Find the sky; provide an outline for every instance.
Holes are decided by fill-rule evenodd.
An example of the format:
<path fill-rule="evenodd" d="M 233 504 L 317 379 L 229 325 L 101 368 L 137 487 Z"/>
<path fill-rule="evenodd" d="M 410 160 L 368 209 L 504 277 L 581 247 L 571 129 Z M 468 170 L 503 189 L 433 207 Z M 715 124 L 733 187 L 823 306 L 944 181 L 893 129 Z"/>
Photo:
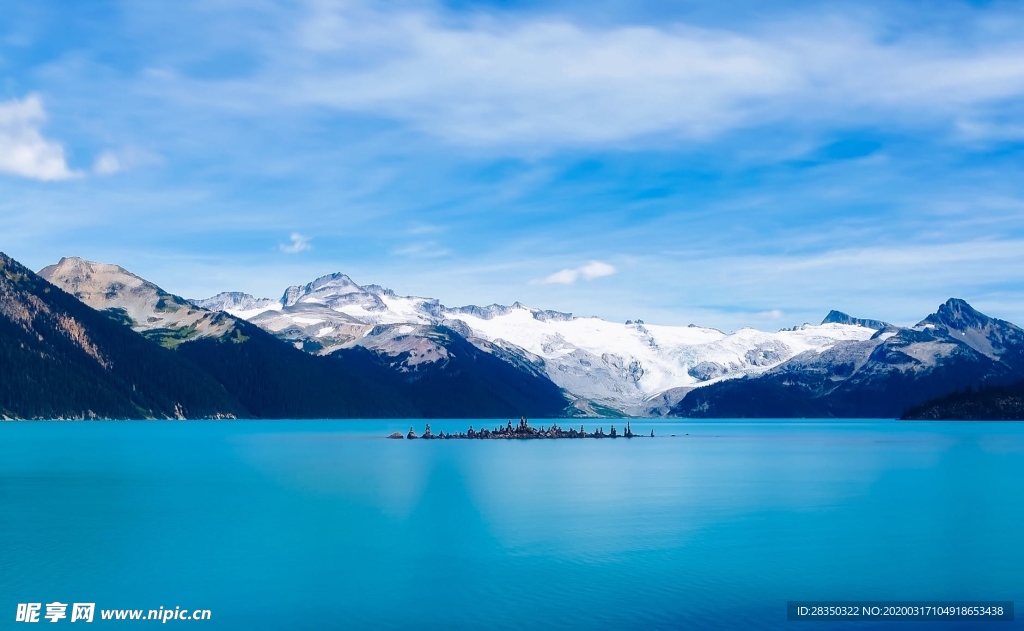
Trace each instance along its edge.
<path fill-rule="evenodd" d="M 737 2 L 619 0 L 557 1 L 179 0 L 165 3 L 4 0 L 0 27 L 0 249 L 36 270 L 66 255 L 119 264 L 177 294 L 197 299 L 230 289 L 277 298 L 290 286 L 337 270 L 403 294 L 436 297 L 449 306 L 514 302 L 614 320 L 771 330 L 820 320 L 831 309 L 905 325 L 916 323 L 949 297 L 961 297 L 988 314 L 1024 324 L 1024 9 L 1021 3 L 904 0 Z"/>

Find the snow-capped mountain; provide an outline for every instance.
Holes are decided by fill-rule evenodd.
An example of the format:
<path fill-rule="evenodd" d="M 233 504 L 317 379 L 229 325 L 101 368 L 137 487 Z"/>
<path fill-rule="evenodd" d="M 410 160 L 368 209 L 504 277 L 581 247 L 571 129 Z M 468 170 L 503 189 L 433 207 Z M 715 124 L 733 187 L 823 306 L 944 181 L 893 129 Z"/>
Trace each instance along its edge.
<path fill-rule="evenodd" d="M 807 325 L 791 330 L 765 333 L 748 327 L 729 334 L 710 328 L 648 325 L 640 321 L 621 324 L 594 318 L 548 318 L 541 312 L 520 306 L 488 319 L 462 312 L 448 316 L 463 322 L 477 336 L 493 341 L 503 340 L 542 358 L 553 381 L 575 395 L 630 411 L 643 407 L 651 398 L 673 389 L 691 388 L 742 375 L 761 372 L 805 351 L 819 352 L 841 341 L 869 339 L 876 331 L 864 327 L 838 324 Z"/>
<path fill-rule="evenodd" d="M 223 292 L 208 299 L 203 300 L 191 301 L 195 306 L 212 311 L 222 311 L 229 312 L 239 317 L 251 317 L 269 309 L 278 308 L 280 303 L 271 299 L 258 299 L 248 294 L 237 292 Z"/>
<path fill-rule="evenodd" d="M 480 339 L 474 345 L 453 330 L 430 324 L 368 325 L 329 307 L 348 308 L 354 304 L 381 310 L 361 292 L 345 292 L 352 283 L 339 275 L 309 286 L 290 289 L 283 301 L 259 300 L 243 294 L 223 294 L 206 301 L 187 301 L 115 265 L 66 258 L 42 271 L 46 280 L 92 308 L 110 314 L 118 322 L 193 362 L 189 365 L 206 371 L 235 401 L 242 415 L 273 418 L 424 417 L 437 418 L 495 418 L 521 415 L 558 417 L 565 413 L 568 402 L 561 390 L 531 363 L 514 354 Z M 285 329 L 274 334 L 228 312 L 207 310 L 196 303 L 226 307 L 269 324 L 280 322 Z M 316 312 L 348 333 L 326 330 Z M 322 353 L 324 342 L 332 344 L 332 353 Z M 99 319 L 111 326 L 110 318 Z"/>
<path fill-rule="evenodd" d="M 982 315 L 963 300 L 951 299 L 914 327 L 901 328 L 889 326 L 867 340 L 840 343 L 822 352 L 803 353 L 759 375 L 746 379 L 717 384 L 686 397 L 671 412 L 685 416 L 732 417 L 898 417 L 911 408 L 931 399 L 970 387 L 1007 383 L 1024 378 L 1024 330 L 1010 323 Z"/>
<path fill-rule="evenodd" d="M 913 327 L 899 327 L 834 311 L 821 323 L 768 332 L 745 328 L 729 333 L 705 327 L 652 325 L 639 320 L 621 323 L 528 307 L 523 304 L 449 307 L 432 298 L 401 296 L 378 285 L 360 285 L 344 274 L 327 275 L 305 285 L 289 287 L 278 300 L 227 292 L 205 300 L 185 300 L 115 265 L 66 258 L 40 271 L 44 279 L 205 369 L 249 415 L 275 417 L 404 415 L 438 417 L 457 416 L 659 414 L 712 417 L 895 416 L 936 397 L 982 385 L 995 386 L 1024 379 L 1024 329 L 985 315 L 954 298 Z"/>
<path fill-rule="evenodd" d="M 225 310 L 314 352 L 327 354 L 339 349 L 360 346 L 392 352 L 398 349 L 410 350 L 412 361 L 434 361 L 445 356 L 446 351 L 423 333 L 435 327 L 451 328 L 487 352 L 501 352 L 533 365 L 583 406 L 594 404 L 629 413 L 642 413 L 669 407 L 691 389 L 734 377 L 761 373 L 801 353 L 824 351 L 841 342 L 869 340 L 877 331 L 860 323 L 829 322 L 768 333 L 748 328 L 731 333 L 695 326 L 647 325 L 641 320 L 618 323 L 515 304 L 448 308 L 435 299 L 400 295 L 376 285 L 359 285 L 345 274 L 330 274 L 303 286 L 289 287 L 277 302 L 239 294 L 225 294 L 192 303 L 204 306 L 223 305 Z"/>

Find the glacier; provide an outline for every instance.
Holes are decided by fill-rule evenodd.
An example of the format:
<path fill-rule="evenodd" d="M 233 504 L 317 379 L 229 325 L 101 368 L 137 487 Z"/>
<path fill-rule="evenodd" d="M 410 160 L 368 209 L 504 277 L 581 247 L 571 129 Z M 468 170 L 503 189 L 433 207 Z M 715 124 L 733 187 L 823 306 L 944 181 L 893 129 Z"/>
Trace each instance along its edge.
<path fill-rule="evenodd" d="M 747 328 L 729 333 L 706 327 L 647 324 L 639 320 L 622 323 L 529 307 L 517 302 L 510 305 L 446 307 L 434 298 L 402 296 L 378 285 L 360 285 L 344 274 L 334 273 L 286 289 L 278 300 L 227 291 L 211 298 L 191 301 L 199 307 L 222 311 L 247 320 L 311 352 L 327 354 L 342 348 L 362 346 L 394 355 L 408 351 L 410 362 L 430 362 L 444 358 L 447 351 L 430 334 L 437 326 L 452 329 L 483 350 L 531 364 L 574 399 L 581 410 L 592 409 L 595 404 L 626 414 L 646 414 L 666 411 L 691 390 L 725 380 L 763 373 L 803 353 L 822 353 L 843 342 L 865 342 L 879 331 L 861 321 L 811 324 L 770 332 Z"/>

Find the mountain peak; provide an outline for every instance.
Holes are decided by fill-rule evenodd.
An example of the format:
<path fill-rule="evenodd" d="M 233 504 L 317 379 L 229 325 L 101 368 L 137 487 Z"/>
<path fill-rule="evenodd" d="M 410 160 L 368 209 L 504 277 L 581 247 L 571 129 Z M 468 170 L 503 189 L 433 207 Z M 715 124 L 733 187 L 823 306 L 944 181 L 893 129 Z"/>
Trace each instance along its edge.
<path fill-rule="evenodd" d="M 152 331 L 162 329 L 189 331 L 190 337 L 219 336 L 231 330 L 232 323 L 213 314 L 180 297 L 167 292 L 155 284 L 115 264 L 93 262 L 75 257 L 63 257 L 58 263 L 43 268 L 37 275 L 96 310 L 113 310 L 130 320 L 135 331 Z M 188 338 L 180 336 L 174 339 L 179 341 Z"/>
<path fill-rule="evenodd" d="M 125 276 L 135 279 L 141 279 L 118 265 L 94 262 L 78 257 L 63 257 L 55 264 L 47 266 L 40 270 L 38 274 L 52 283 L 55 276 L 71 277 L 75 276 L 79 282 L 90 279 L 93 275 L 110 276 Z"/>
<path fill-rule="evenodd" d="M 883 321 L 871 319 L 855 318 L 843 312 L 835 310 L 831 310 L 820 324 L 826 324 L 833 323 L 860 326 L 876 330 L 881 330 L 892 326 Z"/>
<path fill-rule="evenodd" d="M 347 294 L 363 292 L 363 288 L 356 283 L 344 273 L 338 272 L 322 276 L 303 286 L 291 286 L 285 292 L 281 300 L 285 306 L 291 306 L 303 299 L 313 297 L 314 301 L 319 301 L 331 296 L 339 296 Z"/>
<path fill-rule="evenodd" d="M 844 324 L 854 319 L 851 316 L 843 312 L 834 309 L 830 311 L 822 321 L 821 324 L 834 323 L 839 323 Z"/>
<path fill-rule="evenodd" d="M 993 320 L 973 307 L 963 299 L 951 298 L 939 307 L 937 311 L 926 318 L 920 324 L 942 325 L 954 330 L 962 331 L 974 328 L 983 328 Z"/>
<path fill-rule="evenodd" d="M 330 285 L 342 285 L 340 286 L 358 285 L 347 275 L 340 272 L 336 272 L 322 276 L 314 280 L 311 285 L 315 287 L 320 287 Z"/>

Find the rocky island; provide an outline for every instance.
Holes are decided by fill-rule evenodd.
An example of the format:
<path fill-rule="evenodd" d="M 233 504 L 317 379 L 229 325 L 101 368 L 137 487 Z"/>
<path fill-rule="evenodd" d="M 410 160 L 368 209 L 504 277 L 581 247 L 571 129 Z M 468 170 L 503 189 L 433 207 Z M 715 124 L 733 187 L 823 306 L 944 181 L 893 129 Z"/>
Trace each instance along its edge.
<path fill-rule="evenodd" d="M 567 430 L 560 427 L 555 423 L 548 427 L 531 427 L 524 416 L 515 427 L 510 419 L 506 426 L 498 426 L 492 429 L 482 428 L 476 431 L 471 425 L 466 432 L 450 433 L 440 432 L 434 435 L 428 422 L 422 436 L 418 436 L 411 426 L 404 438 L 409 439 L 551 439 L 576 438 L 616 438 L 620 437 L 629 438 L 638 437 L 633 432 L 628 420 L 623 433 L 619 434 L 613 424 L 610 428 L 609 433 L 605 433 L 603 427 L 593 432 L 588 433 L 582 425 L 579 430 L 572 428 Z M 395 432 L 388 437 L 394 439 L 402 439 L 403 435 L 399 432 Z M 655 437 L 652 429 L 649 437 Z"/>

